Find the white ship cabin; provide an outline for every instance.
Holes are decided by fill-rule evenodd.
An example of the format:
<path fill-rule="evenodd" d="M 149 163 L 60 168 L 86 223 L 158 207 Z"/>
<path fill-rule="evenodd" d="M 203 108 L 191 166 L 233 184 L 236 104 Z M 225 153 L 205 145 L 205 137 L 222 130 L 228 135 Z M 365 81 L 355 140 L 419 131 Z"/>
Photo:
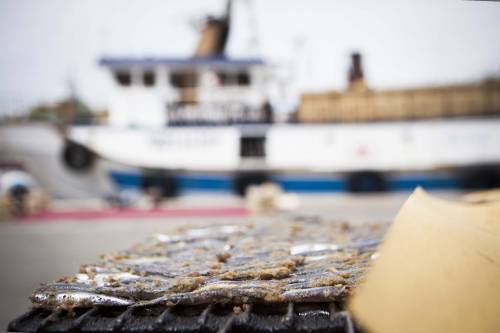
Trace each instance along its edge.
<path fill-rule="evenodd" d="M 222 54 L 215 56 L 180 58 L 122 58 L 104 57 L 99 63 L 109 69 L 114 81 L 114 91 L 110 97 L 109 112 L 109 122 L 111 126 L 128 127 L 153 127 L 189 125 L 255 123 L 271 122 L 272 112 L 266 93 L 269 69 L 260 58 L 230 58 Z"/>

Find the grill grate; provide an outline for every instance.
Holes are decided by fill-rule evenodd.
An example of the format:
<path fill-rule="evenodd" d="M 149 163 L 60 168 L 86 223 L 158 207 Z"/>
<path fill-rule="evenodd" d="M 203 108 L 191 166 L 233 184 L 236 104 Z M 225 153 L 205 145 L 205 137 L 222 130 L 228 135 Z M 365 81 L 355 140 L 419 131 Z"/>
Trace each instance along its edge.
<path fill-rule="evenodd" d="M 257 332 L 327 332 L 356 333 L 360 330 L 354 325 L 349 313 L 342 310 L 336 303 L 289 303 L 266 305 L 262 304 L 246 305 L 243 309 L 235 308 L 231 305 L 216 304 L 205 306 L 179 306 L 167 307 L 158 305 L 153 307 L 105 307 L 79 308 L 69 311 L 60 309 L 53 311 L 36 308 L 9 323 L 8 331 L 17 332 L 186 332 L 210 332 L 219 333 L 240 332 L 244 333 Z"/>

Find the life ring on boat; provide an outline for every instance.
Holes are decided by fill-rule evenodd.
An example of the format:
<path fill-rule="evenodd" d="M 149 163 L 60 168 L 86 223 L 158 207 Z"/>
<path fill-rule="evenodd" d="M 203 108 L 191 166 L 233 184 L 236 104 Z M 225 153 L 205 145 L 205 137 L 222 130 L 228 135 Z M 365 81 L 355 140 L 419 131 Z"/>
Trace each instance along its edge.
<path fill-rule="evenodd" d="M 75 171 L 82 172 L 90 170 L 93 166 L 95 162 L 95 154 L 83 145 L 71 141 L 67 141 L 63 149 L 62 156 L 64 163 L 69 169 Z"/>

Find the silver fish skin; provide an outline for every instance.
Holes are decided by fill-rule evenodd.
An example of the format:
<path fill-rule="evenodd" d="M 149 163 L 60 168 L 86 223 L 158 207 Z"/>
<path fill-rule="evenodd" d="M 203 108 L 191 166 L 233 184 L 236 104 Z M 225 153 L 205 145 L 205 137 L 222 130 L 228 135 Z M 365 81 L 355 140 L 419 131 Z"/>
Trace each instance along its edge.
<path fill-rule="evenodd" d="M 90 305 L 95 306 L 126 306 L 131 305 L 133 301 L 123 298 L 86 292 L 77 292 L 59 292 L 54 294 L 40 293 L 36 293 L 31 297 L 31 301 L 35 304 L 43 307 L 46 306 L 68 305 L 79 306 L 86 306 Z"/>

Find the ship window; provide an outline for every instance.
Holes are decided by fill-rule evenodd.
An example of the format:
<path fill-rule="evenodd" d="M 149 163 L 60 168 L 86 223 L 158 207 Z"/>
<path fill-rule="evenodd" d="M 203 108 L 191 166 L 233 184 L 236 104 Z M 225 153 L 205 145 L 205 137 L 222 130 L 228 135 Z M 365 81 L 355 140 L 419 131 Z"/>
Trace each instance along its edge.
<path fill-rule="evenodd" d="M 114 73 L 115 79 L 118 84 L 122 86 L 130 86 L 131 84 L 131 74 L 129 71 L 123 70 L 119 70 Z"/>
<path fill-rule="evenodd" d="M 245 86 L 250 85 L 250 77 L 248 73 L 246 72 L 239 72 L 237 76 L 237 81 L 239 86 Z"/>
<path fill-rule="evenodd" d="M 196 73 L 194 72 L 173 72 L 170 77 L 170 81 L 171 85 L 177 88 L 193 88 L 197 86 L 198 84 L 198 77 Z"/>
<path fill-rule="evenodd" d="M 218 72 L 217 74 L 218 80 L 220 85 L 228 85 L 229 81 L 229 79 L 230 75 L 226 73 L 222 72 Z"/>
<path fill-rule="evenodd" d="M 218 72 L 217 74 L 220 85 L 225 86 L 246 86 L 250 84 L 250 77 L 248 73 L 246 72 Z"/>
<path fill-rule="evenodd" d="M 151 70 L 145 70 L 143 74 L 143 84 L 147 87 L 151 87 L 155 85 L 155 79 L 156 81 L 155 73 Z"/>

